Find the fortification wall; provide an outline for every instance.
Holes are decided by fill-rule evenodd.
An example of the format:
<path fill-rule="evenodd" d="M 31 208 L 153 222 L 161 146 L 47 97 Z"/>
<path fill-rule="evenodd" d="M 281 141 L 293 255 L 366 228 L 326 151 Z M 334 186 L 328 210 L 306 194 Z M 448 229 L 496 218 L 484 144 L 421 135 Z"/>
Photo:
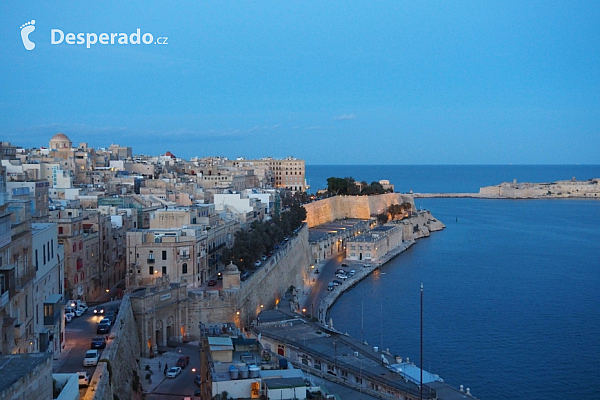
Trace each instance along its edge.
<path fill-rule="evenodd" d="M 138 329 L 136 325 L 128 294 L 121 301 L 118 315 L 112 330 L 111 338 L 102 354 L 102 360 L 108 360 L 108 362 L 100 362 L 92 378 L 89 388 L 86 392 L 85 400 L 106 400 L 125 399 L 142 400 L 142 389 L 138 362 L 141 352 Z"/>
<path fill-rule="evenodd" d="M 368 196 L 336 196 L 306 204 L 304 206 L 307 212 L 306 222 L 310 228 L 340 219 L 347 218 L 368 219 L 372 216 L 380 213 L 387 209 L 391 204 L 401 204 L 405 202 L 412 204 L 414 210 L 414 200 L 412 196 L 395 193 L 387 193 L 387 194 Z"/>
<path fill-rule="evenodd" d="M 199 323 L 208 325 L 232 321 L 241 327 L 247 325 L 256 318 L 263 304 L 264 309 L 273 307 L 290 286 L 301 287 L 305 281 L 309 279 L 308 272 L 310 265 L 310 251 L 308 241 L 308 228 L 305 224 L 298 232 L 296 236 L 292 236 L 289 241 L 278 250 L 273 257 L 266 262 L 245 281 L 241 283 L 241 287 L 227 290 L 197 291 L 191 291 L 188 304 L 190 321 L 188 325 L 192 336 L 199 337 Z"/>

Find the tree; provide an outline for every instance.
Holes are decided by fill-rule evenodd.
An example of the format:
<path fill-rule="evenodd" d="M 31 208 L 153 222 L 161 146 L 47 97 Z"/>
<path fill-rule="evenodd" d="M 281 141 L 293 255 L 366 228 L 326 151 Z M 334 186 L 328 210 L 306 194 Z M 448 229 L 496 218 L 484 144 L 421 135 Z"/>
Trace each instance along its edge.
<path fill-rule="evenodd" d="M 387 212 L 383 212 L 379 214 L 377 214 L 377 220 L 380 225 L 382 225 L 388 222 L 389 218 L 389 214 Z"/>

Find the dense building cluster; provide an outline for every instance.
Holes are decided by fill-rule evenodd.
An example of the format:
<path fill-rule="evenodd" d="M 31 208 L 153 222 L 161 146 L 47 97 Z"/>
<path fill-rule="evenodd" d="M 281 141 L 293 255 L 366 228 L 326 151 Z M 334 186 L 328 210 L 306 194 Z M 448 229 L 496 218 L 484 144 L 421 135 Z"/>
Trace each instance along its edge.
<path fill-rule="evenodd" d="M 77 299 L 89 302 L 102 302 L 121 295 L 126 289 L 154 286 L 159 278 L 166 278 L 173 283 L 183 283 L 191 289 L 205 284 L 222 270 L 221 252 L 232 245 L 236 231 L 248 228 L 253 221 L 262 221 L 281 208 L 280 189 L 286 189 L 293 193 L 306 191 L 304 160 L 288 157 L 283 159 L 267 158 L 252 160 L 216 157 L 181 159 L 169 152 L 159 156 L 134 155 L 132 148 L 113 144 L 106 148 L 91 148 L 85 142 L 75 146 L 65 134 L 59 133 L 50 138 L 48 147 L 25 149 L 6 142 L 0 143 L 0 353 L 60 352 L 64 344 L 64 318 L 62 309 L 68 300 Z"/>

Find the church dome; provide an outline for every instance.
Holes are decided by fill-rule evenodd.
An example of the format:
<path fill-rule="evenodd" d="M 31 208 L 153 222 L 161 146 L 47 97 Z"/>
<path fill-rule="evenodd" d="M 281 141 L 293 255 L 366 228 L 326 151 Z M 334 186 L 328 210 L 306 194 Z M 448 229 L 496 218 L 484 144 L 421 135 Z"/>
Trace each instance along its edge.
<path fill-rule="evenodd" d="M 57 133 L 57 134 L 53 136 L 50 140 L 50 149 L 56 149 L 71 148 L 72 146 L 72 141 L 63 133 Z"/>

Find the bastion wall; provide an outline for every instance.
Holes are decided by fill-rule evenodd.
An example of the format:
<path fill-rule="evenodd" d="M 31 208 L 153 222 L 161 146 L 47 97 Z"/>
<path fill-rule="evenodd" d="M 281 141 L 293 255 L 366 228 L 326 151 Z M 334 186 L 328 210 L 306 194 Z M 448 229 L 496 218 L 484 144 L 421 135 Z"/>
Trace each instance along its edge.
<path fill-rule="evenodd" d="M 307 212 L 307 217 L 306 221 L 309 228 L 324 224 L 339 219 L 348 218 L 367 219 L 386 210 L 391 204 L 400 204 L 407 202 L 411 204 L 414 211 L 414 200 L 412 196 L 398 193 L 387 193 L 387 194 L 368 196 L 336 196 L 306 204 L 304 206 Z"/>
<path fill-rule="evenodd" d="M 241 283 L 241 287 L 224 290 L 194 291 L 189 291 L 189 324 L 190 334 L 194 337 L 199 337 L 199 323 L 208 326 L 226 322 L 235 322 L 238 327 L 245 326 L 252 322 L 261 310 L 274 307 L 290 286 L 301 287 L 308 278 L 308 271 L 310 267 L 310 251 L 308 241 L 308 228 L 305 224 L 300 230 L 267 261 L 245 281 Z"/>
<path fill-rule="evenodd" d="M 110 334 L 111 338 L 102 353 L 101 360 L 108 360 L 108 362 L 99 362 L 84 398 L 86 400 L 108 400 L 123 399 L 142 400 L 142 389 L 138 362 L 141 350 L 138 329 L 134 318 L 129 295 L 125 295 L 122 300 L 117 318 Z"/>

